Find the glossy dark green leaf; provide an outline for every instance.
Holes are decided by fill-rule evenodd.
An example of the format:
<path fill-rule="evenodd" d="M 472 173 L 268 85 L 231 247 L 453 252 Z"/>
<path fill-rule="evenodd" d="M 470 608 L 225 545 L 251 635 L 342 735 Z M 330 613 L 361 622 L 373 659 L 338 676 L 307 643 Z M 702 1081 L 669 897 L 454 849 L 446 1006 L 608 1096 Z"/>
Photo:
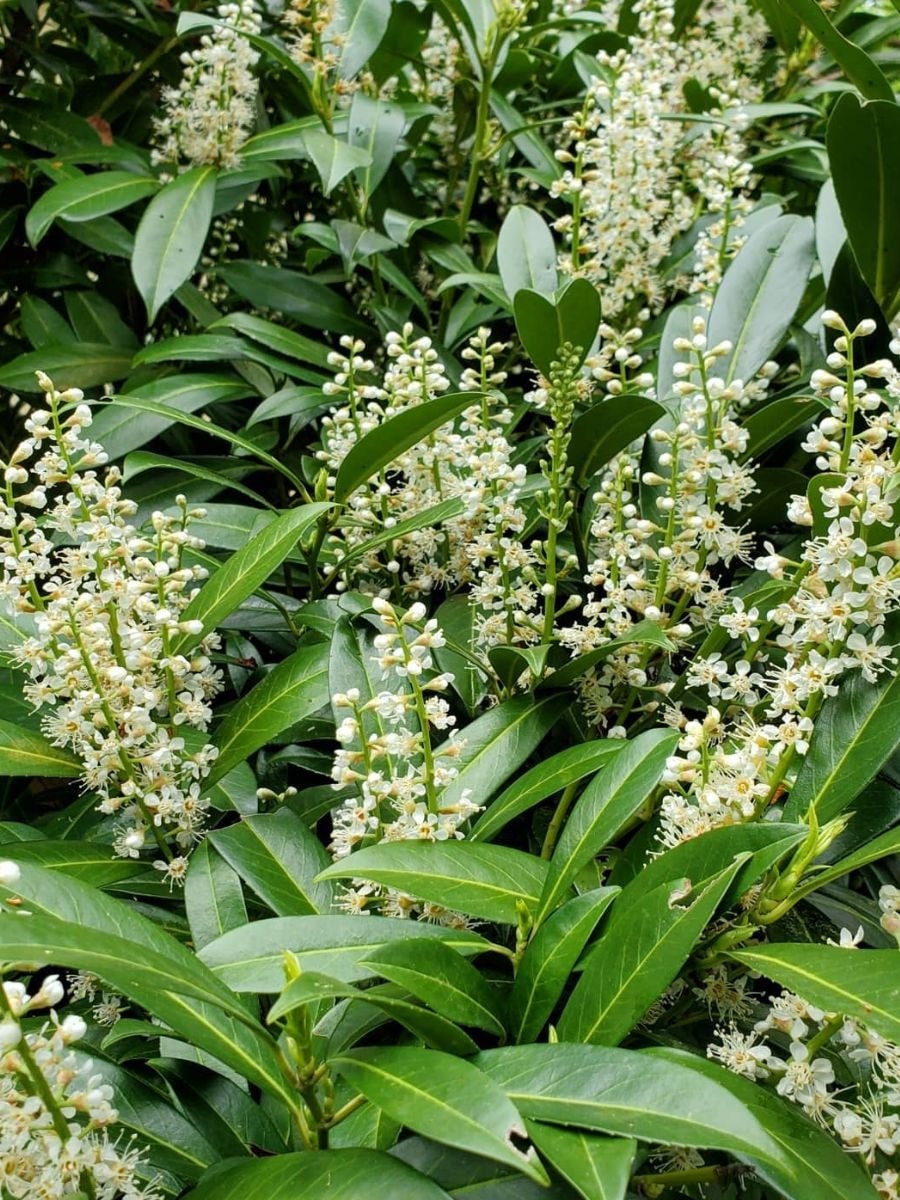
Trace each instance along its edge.
<path fill-rule="evenodd" d="M 583 359 L 590 351 L 600 323 L 600 298 L 596 288 L 585 279 L 578 278 L 571 281 L 562 293 L 553 301 L 528 288 L 519 290 L 513 301 L 516 326 L 519 337 L 532 360 L 545 377 L 559 356 L 559 350 L 566 343 L 581 349 Z"/>
<path fill-rule="evenodd" d="M 231 708 L 215 734 L 214 742 L 220 751 L 206 782 L 206 787 L 224 777 L 229 771 L 276 737 L 284 730 L 327 705 L 329 700 L 327 645 L 317 643 L 298 650 L 271 669 L 260 683 L 245 693 Z"/>
<path fill-rule="evenodd" d="M 81 763 L 64 749 L 54 745 L 39 733 L 6 720 L 0 720 L 0 776 L 29 776 L 63 778 L 74 778 L 81 774 Z"/>
<path fill-rule="evenodd" d="M 473 803 L 484 803 L 521 765 L 535 750 L 559 718 L 570 699 L 552 695 L 515 697 L 494 707 L 461 730 L 462 750 L 455 762 L 459 773 L 441 793 L 442 803 L 453 804 L 467 788 Z"/>
<path fill-rule="evenodd" d="M 222 317 L 210 326 L 210 330 L 231 329 L 283 356 L 324 368 L 328 366 L 329 347 L 323 343 L 315 341 L 295 331 L 286 329 L 281 325 L 251 314 L 236 312 Z"/>
<path fill-rule="evenodd" d="M 434 657 L 441 671 L 454 675 L 452 686 L 471 716 L 486 693 L 486 674 L 473 664 L 470 658 L 455 651 L 454 646 L 458 646 L 472 655 L 475 649 L 475 609 L 466 596 L 457 596 L 445 600 L 435 612 L 435 617 L 447 641 L 446 645 L 434 649 Z"/>
<path fill-rule="evenodd" d="M 373 1102 L 406 1127 L 441 1142 L 511 1166 L 539 1182 L 548 1182 L 547 1176 L 531 1146 L 526 1152 L 514 1145 L 513 1138 L 527 1139 L 521 1116 L 502 1090 L 488 1077 L 470 1063 L 433 1050 L 397 1046 L 357 1049 L 332 1060 L 332 1066 Z"/>
<path fill-rule="evenodd" d="M 302 323 L 313 328 L 366 335 L 372 331 L 356 314 L 346 299 L 317 280 L 288 269 L 249 261 L 233 261 L 220 268 L 216 274 L 240 296 L 264 309 L 294 317 Z"/>
<path fill-rule="evenodd" d="M 190 926 L 193 943 L 197 950 L 229 930 L 247 924 L 247 911 L 238 874 L 213 847 L 208 836 L 192 852 L 184 890 L 185 910 Z"/>
<path fill-rule="evenodd" d="M 621 900 L 614 910 L 604 933 L 592 953 L 559 1021 L 559 1034 L 563 1040 L 615 1046 L 630 1032 L 654 1001 L 674 979 L 710 921 L 740 866 L 739 862 L 724 869 L 700 890 L 683 895 L 691 881 L 677 880 L 652 890 L 630 905 Z"/>
<path fill-rule="evenodd" d="M 511 301 L 521 289 L 528 289 L 551 298 L 557 287 L 557 253 L 552 233 L 542 216 L 534 209 L 522 204 L 515 204 L 508 211 L 500 228 L 497 246 L 498 269 L 505 290 Z"/>
<path fill-rule="evenodd" d="M 397 939 L 435 937 L 463 953 L 475 953 L 489 947 L 485 939 L 476 933 L 395 918 L 336 916 L 280 917 L 258 921 L 227 933 L 202 949 L 199 956 L 223 982 L 238 992 L 280 993 L 284 985 L 284 954 L 287 949 L 297 956 L 302 969 L 336 977 L 346 982 L 370 978 L 378 973 L 364 963 L 365 958 L 383 945 Z"/>
<path fill-rule="evenodd" d="M 145 303 L 150 321 L 154 320 L 161 307 L 191 275 L 200 258 L 212 217 L 216 183 L 216 170 L 209 166 L 196 166 L 177 176 L 158 193 L 147 207 L 137 228 L 132 259 L 132 273 L 139 292 Z"/>
<path fill-rule="evenodd" d="M 219 853 L 269 908 L 278 916 L 295 916 L 329 911 L 333 897 L 333 887 L 316 881 L 316 876 L 329 862 L 329 856 L 319 840 L 293 812 L 285 808 L 277 812 L 245 817 L 238 823 L 210 833 L 208 838 Z"/>
<path fill-rule="evenodd" d="M 575 482 L 583 485 L 620 452 L 645 433 L 665 415 L 665 409 L 660 404 L 639 394 L 627 394 L 609 398 L 593 404 L 574 423 L 568 461 L 575 471 Z"/>
<path fill-rule="evenodd" d="M 734 379 L 749 381 L 766 361 L 779 349 L 803 296 L 808 278 L 816 257 L 813 222 L 810 218 L 788 215 L 771 221 L 751 235 L 730 264 L 717 291 L 709 319 L 708 337 L 710 348 L 727 339 L 733 346 L 731 353 L 718 362 L 716 369 L 729 383 Z"/>
<path fill-rule="evenodd" d="M 111 848 L 99 843 L 41 838 L 40 840 L 17 844 L 13 852 L 16 862 L 29 862 L 90 883 L 94 888 L 102 888 L 109 884 L 123 880 L 140 873 L 146 869 L 146 864 L 130 859 L 125 859 L 115 856 Z"/>
<path fill-rule="evenodd" d="M 422 1174 L 387 1154 L 374 1150 L 353 1148 L 289 1154 L 247 1162 L 230 1162 L 212 1173 L 196 1188 L 187 1194 L 186 1200 L 323 1200 L 358 1200 L 363 1195 L 369 1200 L 448 1200 L 446 1192 Z"/>
<path fill-rule="evenodd" d="M 619 739 L 605 739 L 572 746 L 540 762 L 515 780 L 481 814 L 468 837 L 469 841 L 490 841 L 512 820 L 548 797 L 607 765 L 611 757 L 624 748 L 625 742 Z"/>
<path fill-rule="evenodd" d="M 630 741 L 588 785 L 571 811 L 553 855 L 535 919 L 538 925 L 561 903 L 578 872 L 608 844 L 650 797 L 661 779 L 667 758 L 672 754 L 679 736 L 671 730 L 650 730 Z"/>
<path fill-rule="evenodd" d="M 537 691 L 559 688 L 568 688 L 572 682 L 624 646 L 634 644 L 645 644 L 666 651 L 674 650 L 674 644 L 665 634 L 661 627 L 655 621 L 643 620 L 635 624 L 629 633 L 619 638 L 611 639 L 602 646 L 577 657 L 546 676 L 538 685 Z"/>
<path fill-rule="evenodd" d="M 815 418 L 819 410 L 802 395 L 777 399 L 757 410 L 743 421 L 743 426 L 749 436 L 745 454 L 747 459 L 755 459 Z"/>
<path fill-rule="evenodd" d="M 137 175 L 129 171 L 105 171 L 58 184 L 42 195 L 29 211 L 25 224 L 27 236 L 33 247 L 37 245 L 57 219 L 75 222 L 89 221 L 97 217 L 120 210 L 151 194 L 159 188 L 159 182 L 153 177 Z"/>
<path fill-rule="evenodd" d="M 785 820 L 797 820 L 814 807 L 819 822 L 823 823 L 844 812 L 900 744 L 900 677 L 888 670 L 874 685 L 868 682 L 857 672 L 843 682 L 837 695 L 827 699 L 817 719 L 808 754 L 804 758 L 785 808 Z"/>
<path fill-rule="evenodd" d="M 234 554 L 206 581 L 181 615 L 182 621 L 200 621 L 203 632 L 181 634 L 173 643 L 171 652 L 183 654 L 214 628 L 259 587 L 265 582 L 330 507 L 324 503 L 314 503 L 292 509 L 272 521 L 242 549 Z"/>
<path fill-rule="evenodd" d="M 670 1062 L 720 1086 L 741 1102 L 778 1147 L 778 1163 L 754 1162 L 762 1178 L 772 1183 L 779 1193 L 794 1200 L 803 1200 L 814 1195 L 817 1200 L 876 1200 L 876 1193 L 858 1165 L 837 1143 L 803 1114 L 796 1105 L 783 1099 L 770 1090 L 724 1069 L 702 1057 L 675 1049 L 655 1047 L 645 1052 L 647 1059 Z M 682 1094 L 693 1095 L 693 1083 L 685 1077 Z"/>
<path fill-rule="evenodd" d="M 892 98 L 885 97 L 863 104 L 850 92 L 840 97 L 832 112 L 828 125 L 827 144 L 834 186 L 844 225 L 860 273 L 887 316 L 892 316 L 900 303 L 900 248 L 894 235 L 900 215 L 900 190 L 896 178 L 896 149 L 900 133 L 900 110 Z"/>
<path fill-rule="evenodd" d="M 827 1011 L 855 1018 L 893 1042 L 900 1040 L 900 1016 L 897 1005 L 897 992 L 900 975 L 896 950 L 849 950 L 834 946 L 793 943 L 768 944 L 732 953 L 734 958 Z"/>
<path fill-rule="evenodd" d="M 79 340 L 70 325 L 49 303 L 37 296 L 25 295 L 20 299 L 19 314 L 22 330 L 27 339 L 35 349 L 54 344 L 61 345 Z M 103 339 L 86 338 L 81 340 L 95 341 Z"/>
<path fill-rule="evenodd" d="M 584 1200 L 625 1200 L 637 1148 L 636 1140 L 629 1138 L 611 1138 L 530 1121 L 527 1127 L 532 1140 L 545 1160 L 567 1181 Z"/>
<path fill-rule="evenodd" d="M 810 31 L 831 56 L 853 84 L 867 99 L 894 102 L 893 88 L 881 69 L 863 49 L 843 36 L 829 18 L 828 14 L 816 0 L 783 0 L 784 6 L 790 9 Z"/>
<path fill-rule="evenodd" d="M 421 1001 L 451 1020 L 460 1024 L 482 1029 L 503 1037 L 504 1028 L 498 994 L 468 960 L 439 940 L 431 938 L 426 940 L 414 939 L 386 944 L 363 960 L 384 978 L 404 988 Z"/>
<path fill-rule="evenodd" d="M 517 923 L 517 902 L 534 908 L 547 874 L 547 864 L 534 856 L 517 850 L 490 844 L 474 844 L 463 841 L 429 842 L 398 841 L 378 844 L 358 851 L 332 865 L 321 876 L 326 879 L 361 878 L 399 889 L 416 897 L 477 918 L 508 924 Z"/>
<path fill-rule="evenodd" d="M 439 397 L 402 410 L 362 437 L 350 450 L 343 459 L 338 470 L 334 487 L 335 500 L 342 503 L 359 487 L 404 453 L 409 447 L 421 441 L 480 400 L 480 392 L 446 393 Z"/>
<path fill-rule="evenodd" d="M 608 1047 L 559 1043 L 509 1047 L 481 1052 L 473 1062 L 496 1082 L 526 1118 L 669 1145 L 717 1149 L 766 1163 L 777 1160 L 779 1148 L 754 1115 L 720 1083 L 706 1078 L 700 1084 L 689 1068 L 634 1051 Z M 690 1096 L 690 1104 L 673 1103 L 673 1099 Z"/>
<path fill-rule="evenodd" d="M 535 1042 L 561 996 L 584 947 L 609 905 L 618 894 L 619 888 L 605 887 L 573 897 L 548 917 L 528 944 L 521 960 L 509 998 L 509 1019 L 511 1039 L 520 1043 Z"/>
<path fill-rule="evenodd" d="M 45 345 L 39 350 L 22 354 L 0 367 L 0 386 L 10 391 L 36 393 L 39 389 L 35 372 L 41 370 L 50 376 L 59 387 L 79 387 L 84 389 L 119 380 L 126 376 L 130 370 L 132 353 L 130 349 L 110 345 L 106 343 L 69 343 Z"/>
<path fill-rule="evenodd" d="M 215 470 L 192 460 L 173 458 L 141 449 L 128 455 L 123 466 L 124 477 L 127 481 L 148 470 L 176 471 L 213 484 L 217 490 L 230 490 L 239 492 L 262 508 L 273 508 L 269 501 L 231 475 L 221 470 Z M 242 469 L 246 472 L 251 469 L 249 465 Z"/>

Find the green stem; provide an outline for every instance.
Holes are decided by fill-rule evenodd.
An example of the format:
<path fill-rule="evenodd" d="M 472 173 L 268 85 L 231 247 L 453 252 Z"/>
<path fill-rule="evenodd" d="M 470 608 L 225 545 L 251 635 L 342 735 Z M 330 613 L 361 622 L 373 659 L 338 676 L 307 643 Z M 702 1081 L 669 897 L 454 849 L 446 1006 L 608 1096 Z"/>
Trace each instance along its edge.
<path fill-rule="evenodd" d="M 578 790 L 579 781 L 574 781 L 565 788 L 561 795 L 547 830 L 539 857 L 548 861 L 552 856 L 561 830 Z"/>

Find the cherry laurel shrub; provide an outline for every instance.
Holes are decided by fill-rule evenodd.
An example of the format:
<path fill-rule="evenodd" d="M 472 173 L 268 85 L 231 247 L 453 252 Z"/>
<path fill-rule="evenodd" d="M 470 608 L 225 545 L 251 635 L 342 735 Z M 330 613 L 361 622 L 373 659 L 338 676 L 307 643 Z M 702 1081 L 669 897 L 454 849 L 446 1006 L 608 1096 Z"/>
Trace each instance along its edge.
<path fill-rule="evenodd" d="M 900 291 L 896 0 L 240 0 L 224 3 L 8 0 L 0 9 L 0 382 L 9 410 L 0 438 L 0 1200 L 319 1200 L 701 1200 L 898 1200 L 900 1196 L 900 683 L 900 475 Z"/>

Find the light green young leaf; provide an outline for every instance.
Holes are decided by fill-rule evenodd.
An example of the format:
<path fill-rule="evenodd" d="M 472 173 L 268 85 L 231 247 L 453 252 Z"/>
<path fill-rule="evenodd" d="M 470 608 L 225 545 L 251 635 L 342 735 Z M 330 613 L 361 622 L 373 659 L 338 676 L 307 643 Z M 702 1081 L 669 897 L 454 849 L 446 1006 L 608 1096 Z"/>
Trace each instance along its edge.
<path fill-rule="evenodd" d="M 335 1069 L 372 1101 L 404 1126 L 452 1147 L 480 1155 L 505 1164 L 542 1183 L 550 1182 L 532 1147 L 522 1151 L 513 1143 L 513 1137 L 528 1138 L 520 1115 L 503 1091 L 488 1077 L 469 1062 L 436 1051 L 410 1047 L 383 1047 L 357 1049 L 331 1060 Z"/>
<path fill-rule="evenodd" d="M 199 261 L 212 218 L 216 184 L 216 170 L 209 166 L 196 166 L 177 176 L 158 193 L 145 210 L 137 229 L 132 258 L 132 273 L 139 292 L 145 303 L 150 321 L 154 320 L 161 307 L 190 276 Z"/>
<path fill-rule="evenodd" d="M 368 166 L 371 160 L 367 151 L 357 146 L 352 145 L 320 129 L 305 130 L 302 135 L 305 148 L 319 175 L 324 193 L 327 197 L 339 183 L 354 170 Z"/>

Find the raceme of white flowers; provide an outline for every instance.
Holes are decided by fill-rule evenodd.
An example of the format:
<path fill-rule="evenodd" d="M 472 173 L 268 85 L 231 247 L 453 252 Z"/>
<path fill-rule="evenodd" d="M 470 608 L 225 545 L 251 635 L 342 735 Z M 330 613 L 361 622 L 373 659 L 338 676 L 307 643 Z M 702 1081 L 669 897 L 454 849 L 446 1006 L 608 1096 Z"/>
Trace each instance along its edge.
<path fill-rule="evenodd" d="M 183 77 L 177 86 L 163 88 L 161 99 L 163 112 L 154 122 L 157 146 L 153 154 L 154 162 L 169 165 L 192 165 L 209 164 L 224 168 L 236 168 L 240 162 L 240 149 L 253 129 L 258 85 L 254 72 L 259 56 L 245 35 L 260 33 L 261 19 L 253 0 L 235 0 L 218 5 L 216 11 L 219 22 L 211 32 L 202 34 L 195 48 L 182 53 Z"/>
<path fill-rule="evenodd" d="M 716 1030 L 716 1040 L 708 1046 L 706 1054 L 737 1074 L 764 1084 L 773 1084 L 777 1093 L 801 1107 L 811 1119 L 831 1131 L 848 1153 L 859 1155 L 872 1172 L 873 1187 L 886 1200 L 897 1200 L 900 1174 L 888 1164 L 900 1146 L 900 1047 L 855 1018 L 826 1012 L 787 990 L 767 1002 L 762 1018 L 749 1025 L 755 1007 L 744 994 L 745 979 L 726 980 L 719 993 L 730 996 L 727 1003 L 709 1006 L 730 1019 Z M 863 931 L 854 936 L 844 929 L 840 943 L 851 954 Z"/>
<path fill-rule="evenodd" d="M 59 392 L 45 375 L 38 374 L 47 407 L 32 410 L 25 424 L 29 436 L 13 453 L 4 470 L 5 491 L 0 502 L 0 551 L 4 560 L 0 599 L 28 633 L 10 652 L 29 677 L 24 696 L 42 715 L 42 729 L 54 745 L 71 750 L 81 765 L 84 787 L 98 797 L 100 810 L 114 818 L 114 847 L 120 855 L 137 858 L 146 847 L 162 853 L 156 864 L 172 882 L 183 879 L 188 852 L 201 833 L 207 809 L 201 786 L 218 751 L 199 736 L 213 717 L 210 702 L 221 688 L 221 676 L 208 657 L 219 641 L 214 633 L 201 638 L 202 624 L 181 617 L 208 572 L 185 557 L 204 543 L 189 532 L 191 520 L 202 514 L 180 498 L 176 517 L 155 512 L 144 530 L 129 523 L 137 507 L 122 495 L 117 467 L 98 475 L 107 455 L 88 435 L 92 414 L 78 389 Z"/>
<path fill-rule="evenodd" d="M 335 752 L 332 775 L 334 789 L 347 793 L 334 811 L 330 850 L 338 861 L 358 848 L 375 842 L 409 840 L 440 841 L 464 838 L 463 824 L 481 808 L 471 802 L 468 788 L 449 798 L 445 793 L 459 772 L 453 764 L 466 744 L 454 734 L 455 719 L 444 696 L 453 676 L 436 670 L 432 652 L 446 644 L 442 632 L 419 601 L 405 611 L 377 597 L 372 603 L 383 629 L 372 640 L 371 661 L 392 685 L 363 700 L 358 689 L 332 696 L 332 704 L 341 718 L 335 736 L 341 747 Z M 465 925 L 464 917 L 389 888 L 358 880 L 345 890 L 339 905 L 348 912 L 406 917 L 417 915 L 440 924 Z M 447 735 L 437 743 L 435 733 Z"/>
<path fill-rule="evenodd" d="M 708 298 L 716 288 L 726 264 L 741 245 L 739 230 L 752 205 L 748 193 L 752 177 L 742 134 L 747 124 L 741 105 L 759 99 L 757 77 L 767 33 L 766 21 L 743 0 L 735 0 L 702 7 L 696 37 L 680 40 L 675 35 L 674 0 L 640 0 L 633 7 L 638 17 L 638 31 L 628 39 L 628 49 L 597 53 L 597 73 L 588 88 L 582 110 L 566 120 L 557 157 L 565 167 L 550 194 L 567 199 L 570 211 L 555 223 L 568 245 L 559 265 L 566 274 L 587 276 L 602 291 L 604 316 L 612 322 L 635 317 L 643 307 L 658 309 L 667 295 L 684 287 Z M 686 277 L 667 268 L 679 237 L 694 229 L 693 264 Z M 685 84 L 707 93 L 707 111 L 694 115 L 687 106 Z"/>
<path fill-rule="evenodd" d="M 114 1090 L 94 1068 L 92 1062 L 75 1053 L 73 1047 L 88 1031 L 84 1018 L 72 1013 L 60 1019 L 55 1010 L 65 996 L 64 988 L 57 975 L 45 976 L 38 991 L 30 996 L 21 982 L 0 980 L 0 1175 L 4 1195 L 14 1200 L 59 1200 L 68 1195 L 84 1195 L 86 1186 L 97 1200 L 162 1200 L 162 1194 L 147 1177 L 143 1153 L 134 1143 L 113 1128 L 119 1116 L 113 1106 Z M 0 863 L 0 880 L 7 884 L 15 883 L 14 863 Z M 33 1016 L 49 1009 L 48 1020 L 36 1027 Z"/>

